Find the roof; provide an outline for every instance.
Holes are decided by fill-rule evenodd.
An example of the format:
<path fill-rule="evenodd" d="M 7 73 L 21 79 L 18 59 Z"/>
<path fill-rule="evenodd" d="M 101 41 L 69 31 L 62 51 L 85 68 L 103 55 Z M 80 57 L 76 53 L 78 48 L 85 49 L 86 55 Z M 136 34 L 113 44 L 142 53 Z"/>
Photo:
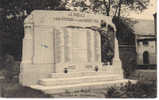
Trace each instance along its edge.
<path fill-rule="evenodd" d="M 135 25 L 133 26 L 135 34 L 140 35 L 155 35 L 155 31 L 154 20 L 150 20 L 140 19 L 135 19 L 136 23 L 137 24 L 133 24 Z"/>

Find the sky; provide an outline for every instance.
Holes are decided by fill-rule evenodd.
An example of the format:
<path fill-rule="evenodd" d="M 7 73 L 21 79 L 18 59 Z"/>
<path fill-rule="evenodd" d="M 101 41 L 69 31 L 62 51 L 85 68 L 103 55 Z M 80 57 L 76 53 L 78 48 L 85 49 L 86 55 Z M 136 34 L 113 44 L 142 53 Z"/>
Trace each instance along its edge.
<path fill-rule="evenodd" d="M 141 19 L 153 19 L 153 15 L 157 10 L 157 0 L 150 0 L 149 6 L 148 6 L 146 10 L 144 10 L 141 14 L 137 14 L 133 11 L 132 10 L 128 17 L 132 18 Z"/>

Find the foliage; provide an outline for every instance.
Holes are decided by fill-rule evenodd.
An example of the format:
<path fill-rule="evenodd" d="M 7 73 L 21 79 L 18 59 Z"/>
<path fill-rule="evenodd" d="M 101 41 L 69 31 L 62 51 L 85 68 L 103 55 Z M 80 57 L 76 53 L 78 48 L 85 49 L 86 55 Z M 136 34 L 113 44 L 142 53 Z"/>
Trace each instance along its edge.
<path fill-rule="evenodd" d="M 18 81 L 13 80 L 9 82 L 8 82 L 4 80 L 2 80 L 4 81 L 0 80 L 0 84 L 2 87 L 0 88 L 1 94 L 0 93 L 1 97 L 10 98 L 48 98 L 51 96 L 47 94 L 46 94 L 39 90 L 37 90 L 27 87 L 22 86 L 18 83 L 16 82 Z"/>
<path fill-rule="evenodd" d="M 121 13 L 125 14 L 125 11 L 134 10 L 141 12 L 142 10 L 146 9 L 147 4 L 148 6 L 149 0 L 63 0 L 64 4 L 65 4 L 65 8 L 71 10 L 84 12 L 91 13 L 98 13 L 103 14 L 109 16 L 109 15 L 111 16 L 115 16 L 119 9 L 122 9 L 124 12 Z"/>
<path fill-rule="evenodd" d="M 3 74 L 4 74 L 6 80 L 9 81 L 13 80 L 15 76 L 16 78 L 19 74 L 20 69 L 18 68 L 20 68 L 18 63 L 16 63 L 13 57 L 14 56 L 8 55 L 7 55 L 3 58 L 5 59 L 3 63 L 4 66 L 3 67 L 4 71 L 5 70 Z"/>
<path fill-rule="evenodd" d="M 1 51 L 0 52 L 1 55 L 0 56 L 6 56 L 4 55 L 8 53 L 8 54 L 13 55 L 16 57 L 16 60 L 20 60 L 21 59 L 22 43 L 22 39 L 24 36 L 24 19 L 30 14 L 32 10 L 39 9 L 43 9 L 47 10 L 54 9 L 58 9 L 58 7 L 60 4 L 61 0 L 0 0 L 0 36 L 0 47 Z"/>
<path fill-rule="evenodd" d="M 126 47 L 128 48 L 124 47 L 120 47 L 119 50 L 120 58 L 122 62 L 122 66 L 124 71 L 124 74 L 125 78 L 126 78 L 132 74 L 134 72 L 136 67 L 135 68 L 136 64 L 136 48 L 132 47 Z"/>
<path fill-rule="evenodd" d="M 119 23 L 118 21 L 118 17 L 113 17 L 113 22 L 116 26 L 117 29 L 119 29 L 117 33 L 117 39 L 119 40 L 119 44 L 130 45 L 135 45 L 135 33 L 132 27 L 133 27 L 133 25 L 137 22 L 135 21 L 134 21 L 129 18 L 121 17 L 119 19 Z M 120 23 L 120 25 L 117 24 Z"/>
<path fill-rule="evenodd" d="M 3 67 L 3 63 L 4 65 L 3 60 L 3 59 L 4 58 L 0 57 L 0 69 L 4 68 Z"/>
<path fill-rule="evenodd" d="M 155 98 L 157 94 L 156 95 L 157 89 L 156 84 L 148 84 L 143 82 L 139 82 L 135 84 L 133 84 L 130 82 L 127 83 L 127 84 L 120 87 L 114 87 L 108 88 L 107 93 L 105 95 L 106 98 Z"/>

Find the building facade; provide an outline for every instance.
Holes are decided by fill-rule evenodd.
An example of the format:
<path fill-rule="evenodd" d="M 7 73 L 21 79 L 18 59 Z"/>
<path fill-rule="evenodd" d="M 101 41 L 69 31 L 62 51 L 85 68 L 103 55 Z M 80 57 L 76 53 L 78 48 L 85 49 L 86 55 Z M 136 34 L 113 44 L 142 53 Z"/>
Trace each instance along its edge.
<path fill-rule="evenodd" d="M 137 63 L 138 67 L 136 68 L 140 68 L 142 67 L 146 68 L 151 67 L 152 69 L 152 66 L 156 66 L 157 61 L 156 60 L 156 40 L 155 25 L 153 20 L 137 20 L 137 22 L 134 26 L 134 30 L 136 34 L 136 45 L 137 59 Z"/>

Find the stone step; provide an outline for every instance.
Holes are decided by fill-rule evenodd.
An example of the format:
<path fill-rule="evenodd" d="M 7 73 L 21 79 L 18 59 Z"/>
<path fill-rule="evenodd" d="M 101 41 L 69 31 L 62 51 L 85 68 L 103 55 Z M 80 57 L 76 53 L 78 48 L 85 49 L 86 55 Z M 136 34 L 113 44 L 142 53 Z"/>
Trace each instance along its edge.
<path fill-rule="evenodd" d="M 54 94 L 67 92 L 71 92 L 83 90 L 94 89 L 106 88 L 114 86 L 120 86 L 125 84 L 129 81 L 133 83 L 134 85 L 137 81 L 136 80 L 122 79 L 121 80 L 105 81 L 98 82 L 88 83 L 83 83 L 77 84 L 71 85 L 73 84 L 69 85 L 65 85 L 61 86 L 62 85 L 56 86 L 50 86 L 34 85 L 29 86 L 34 89 L 40 90 L 46 93 L 47 94 Z"/>
<path fill-rule="evenodd" d="M 39 80 L 39 84 L 45 86 L 55 86 L 62 85 L 75 84 L 86 83 L 97 82 L 104 81 L 119 80 L 124 78 L 120 75 L 116 75 L 112 74 L 113 75 L 100 75 L 86 76 L 79 77 L 65 78 L 51 78 L 43 79 Z"/>
<path fill-rule="evenodd" d="M 110 74 L 108 72 L 104 71 L 97 71 L 99 72 L 93 71 L 88 71 L 90 72 L 84 71 L 86 72 L 78 72 L 64 73 L 51 73 L 49 74 L 49 78 L 64 78 L 77 77 L 88 76 L 92 76 L 95 75 L 93 76 L 98 75 L 105 75 Z"/>

